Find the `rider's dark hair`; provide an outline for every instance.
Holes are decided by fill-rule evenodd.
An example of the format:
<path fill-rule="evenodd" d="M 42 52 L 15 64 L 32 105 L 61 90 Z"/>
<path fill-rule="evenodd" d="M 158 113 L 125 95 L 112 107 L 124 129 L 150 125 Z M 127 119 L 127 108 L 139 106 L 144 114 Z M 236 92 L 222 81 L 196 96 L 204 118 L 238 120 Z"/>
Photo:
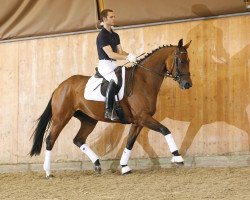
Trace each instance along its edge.
<path fill-rule="evenodd" d="M 113 10 L 109 9 L 105 9 L 101 11 L 100 15 L 100 19 L 103 23 L 103 18 L 105 17 L 106 18 L 107 17 L 109 12 L 113 12 Z"/>

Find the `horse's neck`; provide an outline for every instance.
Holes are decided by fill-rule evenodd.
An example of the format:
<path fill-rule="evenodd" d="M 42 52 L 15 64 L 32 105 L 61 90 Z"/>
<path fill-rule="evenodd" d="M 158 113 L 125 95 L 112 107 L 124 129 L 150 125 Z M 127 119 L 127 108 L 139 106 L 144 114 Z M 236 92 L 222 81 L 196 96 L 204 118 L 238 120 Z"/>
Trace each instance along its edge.
<path fill-rule="evenodd" d="M 165 68 L 165 60 L 168 54 L 170 54 L 171 50 L 165 47 L 159 50 L 140 63 L 141 65 L 150 70 L 150 71 L 144 69 L 139 66 L 137 68 L 135 76 L 137 76 L 137 78 L 136 79 L 142 82 L 143 82 L 143 86 L 142 90 L 149 93 L 154 93 L 154 95 L 157 95 L 160 89 L 163 79 L 163 75 L 166 69 Z M 158 75 L 161 74 L 162 76 Z"/>

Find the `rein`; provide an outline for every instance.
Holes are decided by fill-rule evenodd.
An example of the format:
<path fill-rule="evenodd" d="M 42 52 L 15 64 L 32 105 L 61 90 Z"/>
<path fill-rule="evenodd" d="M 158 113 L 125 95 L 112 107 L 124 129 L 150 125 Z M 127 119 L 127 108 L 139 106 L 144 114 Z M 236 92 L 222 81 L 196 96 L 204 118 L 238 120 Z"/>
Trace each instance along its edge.
<path fill-rule="evenodd" d="M 172 65 L 172 69 L 171 72 L 167 71 L 167 72 L 162 74 L 148 68 L 147 68 L 141 64 L 140 63 L 136 63 L 138 64 L 134 66 L 134 67 L 138 66 L 143 69 L 157 75 L 161 77 L 170 77 L 174 79 L 175 81 L 179 79 L 180 79 L 181 76 L 185 76 L 186 75 L 190 76 L 190 73 L 188 73 L 184 74 L 180 72 L 179 67 L 180 69 L 179 62 L 180 58 L 176 55 L 181 54 L 187 54 L 187 52 L 183 51 L 182 52 L 178 52 L 178 54 L 176 51 L 174 61 Z M 176 72 L 175 77 L 172 73 L 172 72 L 175 66 L 176 70 Z"/>
<path fill-rule="evenodd" d="M 147 68 L 141 64 L 139 63 L 137 63 L 138 66 L 143 69 L 157 75 L 161 77 L 168 77 L 171 75 L 167 72 L 163 74 L 157 72 L 148 68 Z"/>

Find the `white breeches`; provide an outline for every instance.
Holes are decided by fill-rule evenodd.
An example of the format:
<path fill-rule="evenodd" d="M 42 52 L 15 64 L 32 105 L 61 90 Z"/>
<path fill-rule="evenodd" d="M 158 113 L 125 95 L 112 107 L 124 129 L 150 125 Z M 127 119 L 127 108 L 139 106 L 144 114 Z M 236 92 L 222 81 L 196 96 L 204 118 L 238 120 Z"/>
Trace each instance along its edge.
<path fill-rule="evenodd" d="M 113 79 L 117 85 L 118 81 L 115 73 L 114 70 L 115 69 L 118 67 L 116 61 L 106 60 L 99 60 L 98 66 L 98 70 L 100 74 L 104 77 L 105 77 L 106 80 L 111 81 L 109 80 Z"/>

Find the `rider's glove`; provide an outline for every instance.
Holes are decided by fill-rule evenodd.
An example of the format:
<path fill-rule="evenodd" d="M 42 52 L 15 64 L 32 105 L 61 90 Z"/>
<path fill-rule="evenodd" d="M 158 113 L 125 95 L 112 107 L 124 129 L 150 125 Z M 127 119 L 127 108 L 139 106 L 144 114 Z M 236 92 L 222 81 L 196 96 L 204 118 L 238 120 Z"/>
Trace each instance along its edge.
<path fill-rule="evenodd" d="M 130 62 L 135 63 L 136 63 L 136 55 L 129 53 L 129 54 L 126 59 Z"/>

